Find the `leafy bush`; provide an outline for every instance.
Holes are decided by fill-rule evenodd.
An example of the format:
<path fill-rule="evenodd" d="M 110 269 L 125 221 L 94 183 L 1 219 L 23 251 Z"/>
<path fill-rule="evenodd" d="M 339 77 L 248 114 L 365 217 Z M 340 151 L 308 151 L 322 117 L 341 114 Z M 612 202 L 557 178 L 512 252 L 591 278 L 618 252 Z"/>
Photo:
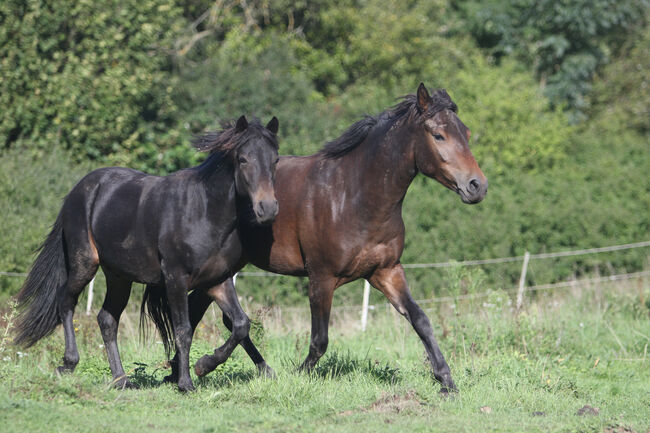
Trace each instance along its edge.
<path fill-rule="evenodd" d="M 164 147 L 175 140 L 176 132 L 170 132 L 177 108 L 171 97 L 174 84 L 170 60 L 166 52 L 171 37 L 180 26 L 180 9 L 169 0 L 125 1 L 110 0 L 99 2 L 88 0 L 65 0 L 54 3 L 6 0 L 0 6 L 0 104 L 5 112 L 0 122 L 0 139 L 6 147 L 18 140 L 24 147 L 46 149 L 56 146 L 71 150 L 76 159 L 102 159 L 120 154 L 117 160 L 136 161 L 148 144 Z"/>

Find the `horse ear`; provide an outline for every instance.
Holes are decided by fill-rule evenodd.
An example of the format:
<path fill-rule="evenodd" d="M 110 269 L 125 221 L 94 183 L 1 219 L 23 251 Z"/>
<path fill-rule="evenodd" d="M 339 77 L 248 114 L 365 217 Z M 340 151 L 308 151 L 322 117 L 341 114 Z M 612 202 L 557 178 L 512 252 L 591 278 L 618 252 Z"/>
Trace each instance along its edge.
<path fill-rule="evenodd" d="M 248 123 L 246 118 L 243 114 L 236 122 L 235 131 L 237 133 L 244 131 L 248 126 Z"/>
<path fill-rule="evenodd" d="M 266 128 L 274 134 L 277 134 L 279 127 L 279 122 L 277 118 L 277 117 L 274 116 L 268 123 L 266 126 Z"/>
<path fill-rule="evenodd" d="M 422 111 L 426 111 L 428 109 L 431 99 L 428 91 L 423 83 L 421 82 L 418 88 L 417 93 L 417 104 L 418 108 Z"/>

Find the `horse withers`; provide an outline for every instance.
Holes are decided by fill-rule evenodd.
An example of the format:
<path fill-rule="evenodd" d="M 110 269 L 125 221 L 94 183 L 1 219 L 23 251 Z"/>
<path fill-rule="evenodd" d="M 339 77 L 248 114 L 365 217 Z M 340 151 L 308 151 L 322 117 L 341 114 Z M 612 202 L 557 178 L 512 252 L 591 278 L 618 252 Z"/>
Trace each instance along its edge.
<path fill-rule="evenodd" d="M 470 204 L 480 202 L 486 195 L 488 182 L 469 149 L 470 131 L 457 115 L 457 107 L 445 90 L 437 90 L 431 96 L 424 85 L 420 84 L 415 95 L 407 95 L 402 102 L 374 117 L 368 116 L 354 124 L 337 139 L 328 143 L 316 154 L 305 157 L 281 157 L 277 170 L 276 189 L 280 210 L 272 226 L 256 227 L 240 221 L 245 259 L 262 269 L 285 275 L 308 276 L 311 313 L 311 341 L 308 355 L 300 368 L 310 371 L 327 350 L 329 318 L 334 291 L 343 284 L 362 278 L 366 279 L 386 296 L 392 304 L 411 324 L 423 343 L 442 394 L 456 389 L 449 367 L 436 341 L 428 318 L 411 296 L 400 260 L 403 251 L 405 229 L 402 217 L 402 204 L 409 186 L 419 171 L 460 195 L 462 202 Z M 208 298 L 190 293 L 190 318 L 193 328 L 197 325 L 210 303 Z M 216 352 L 200 359 L 194 367 L 198 375 L 208 374 L 224 356 Z M 246 351 L 250 353 L 252 343 L 247 341 Z M 233 285 L 230 279 L 223 286 Z"/>
<path fill-rule="evenodd" d="M 244 217 L 251 226 L 270 223 L 277 215 L 278 207 L 274 189 L 274 177 L 278 160 L 277 121 L 275 117 L 264 127 L 257 120 L 250 122 L 243 116 L 221 130 L 198 137 L 193 143 L 196 148 L 211 153 L 201 165 L 160 177 L 125 168 L 114 167 L 95 170 L 84 177 L 67 195 L 52 230 L 45 241 L 18 297 L 20 312 L 15 343 L 30 346 L 49 334 L 62 322 L 65 336 L 65 352 L 59 372 L 72 372 L 79 361 L 73 323 L 73 314 L 79 295 L 101 266 L 106 276 L 107 292 L 98 320 L 115 385 L 119 387 L 133 387 L 123 369 L 117 346 L 118 322 L 129 298 L 132 282 L 146 283 L 151 290 L 165 291 L 156 295 L 167 300 L 172 333 L 165 341 L 174 340 L 178 356 L 178 386 L 181 391 L 193 390 L 193 386 L 189 373 L 189 351 L 192 335 L 188 314 L 187 294 L 189 290 L 203 293 L 211 301 L 215 300 L 232 321 L 235 329 L 228 347 L 234 348 L 248 333 L 249 320 L 242 310 L 232 286 L 220 284 L 244 265 L 238 220 L 238 209 L 247 209 Z"/>

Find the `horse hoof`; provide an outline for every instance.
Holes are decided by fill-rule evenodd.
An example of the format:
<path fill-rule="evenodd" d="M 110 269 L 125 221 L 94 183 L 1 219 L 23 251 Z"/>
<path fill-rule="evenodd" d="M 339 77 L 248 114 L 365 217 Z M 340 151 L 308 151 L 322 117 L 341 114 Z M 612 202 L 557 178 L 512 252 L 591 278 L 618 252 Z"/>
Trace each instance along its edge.
<path fill-rule="evenodd" d="M 215 360 L 213 356 L 205 355 L 199 359 L 196 363 L 194 369 L 195 367 L 195 372 L 197 376 L 202 377 L 213 371 L 217 367 L 218 363 Z"/>
<path fill-rule="evenodd" d="M 60 375 L 65 374 L 70 374 L 74 371 L 74 367 L 65 366 L 64 364 L 64 366 L 60 366 L 56 368 L 56 374 L 60 376 Z"/>
<path fill-rule="evenodd" d="M 195 390 L 195 388 L 191 382 L 190 380 L 189 383 L 184 384 L 180 384 L 179 382 L 178 388 L 180 392 L 185 393 L 191 392 Z"/>
<path fill-rule="evenodd" d="M 269 366 L 265 364 L 262 366 L 258 366 L 258 372 L 260 376 L 263 376 L 269 379 L 274 379 L 277 377 L 275 371 Z"/>
<path fill-rule="evenodd" d="M 176 383 L 178 382 L 178 378 L 177 375 L 173 374 L 168 375 L 164 377 L 162 382 L 165 383 Z"/>
<path fill-rule="evenodd" d="M 458 393 L 458 389 L 453 384 L 450 386 L 445 386 L 443 385 L 439 391 L 439 395 L 444 398 L 454 398 Z"/>
<path fill-rule="evenodd" d="M 113 380 L 112 385 L 115 389 L 122 389 L 120 390 L 129 389 L 139 389 L 139 386 L 136 385 L 129 381 L 128 377 L 124 376 L 120 376 L 122 377 L 116 378 Z"/>

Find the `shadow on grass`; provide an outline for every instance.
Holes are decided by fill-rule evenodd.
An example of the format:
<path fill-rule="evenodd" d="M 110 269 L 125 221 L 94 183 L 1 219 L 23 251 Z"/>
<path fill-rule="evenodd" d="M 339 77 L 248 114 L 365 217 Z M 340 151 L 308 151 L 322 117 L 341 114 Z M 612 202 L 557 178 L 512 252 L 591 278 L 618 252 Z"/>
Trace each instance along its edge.
<path fill-rule="evenodd" d="M 215 372 L 211 373 L 204 377 L 197 379 L 197 384 L 201 386 L 206 386 L 218 388 L 226 387 L 249 382 L 259 376 L 254 370 L 249 369 L 244 371 Z"/>
<path fill-rule="evenodd" d="M 318 363 L 314 370 L 313 374 L 325 378 L 335 378 L 345 376 L 357 372 L 364 374 L 368 374 L 380 382 L 393 384 L 401 381 L 400 370 L 392 367 L 387 364 L 382 364 L 367 358 L 360 359 L 355 357 L 348 352 L 341 353 L 336 351 L 329 354 Z"/>
<path fill-rule="evenodd" d="M 257 372 L 237 362 L 230 363 L 226 363 L 218 367 L 215 371 L 204 377 L 195 378 L 195 385 L 220 388 L 249 382 L 258 376 Z M 141 363 L 134 363 L 135 367 L 129 375 L 129 380 L 140 389 L 161 387 L 160 386 L 168 384 L 163 380 L 165 376 L 171 373 L 171 369 L 155 368 L 152 370 L 147 364 Z"/>

